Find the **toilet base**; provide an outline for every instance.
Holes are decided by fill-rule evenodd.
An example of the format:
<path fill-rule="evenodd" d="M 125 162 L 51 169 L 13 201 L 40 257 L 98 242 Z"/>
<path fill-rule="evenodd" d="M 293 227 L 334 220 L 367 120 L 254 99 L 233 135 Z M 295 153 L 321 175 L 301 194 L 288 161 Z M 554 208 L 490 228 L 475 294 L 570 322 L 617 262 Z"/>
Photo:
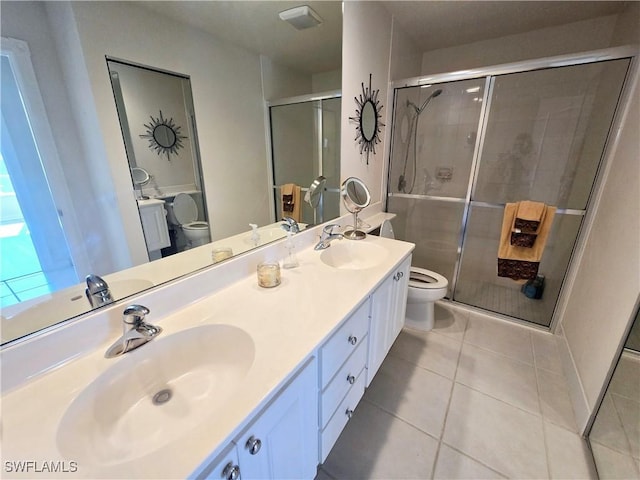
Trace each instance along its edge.
<path fill-rule="evenodd" d="M 429 331 L 433 329 L 435 320 L 434 305 L 435 302 L 414 303 L 408 303 L 406 308 L 405 321 L 405 326 L 420 331 Z"/>

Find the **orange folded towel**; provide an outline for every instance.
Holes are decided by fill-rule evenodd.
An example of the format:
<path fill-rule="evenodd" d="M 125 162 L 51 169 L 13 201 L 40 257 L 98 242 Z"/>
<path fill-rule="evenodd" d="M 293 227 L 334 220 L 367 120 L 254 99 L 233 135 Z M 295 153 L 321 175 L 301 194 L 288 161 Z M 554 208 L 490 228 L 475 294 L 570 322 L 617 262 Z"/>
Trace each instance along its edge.
<path fill-rule="evenodd" d="M 282 214 L 282 218 L 287 217 L 291 217 L 297 222 L 301 222 L 301 204 L 300 200 L 301 196 L 301 191 L 300 187 L 292 183 L 281 186 Z"/>
<path fill-rule="evenodd" d="M 528 201 L 517 202 L 517 209 L 514 221 L 514 228 L 518 229 L 525 233 L 536 233 L 542 221 L 546 211 L 546 206 L 544 203 Z"/>
<path fill-rule="evenodd" d="M 545 205 L 540 220 L 539 226 L 537 230 L 535 242 L 532 247 L 525 247 L 511 244 L 511 236 L 518 208 L 518 203 L 509 203 L 505 206 L 498 253 L 498 276 L 511 278 L 515 280 L 522 280 L 535 279 L 557 208 Z"/>

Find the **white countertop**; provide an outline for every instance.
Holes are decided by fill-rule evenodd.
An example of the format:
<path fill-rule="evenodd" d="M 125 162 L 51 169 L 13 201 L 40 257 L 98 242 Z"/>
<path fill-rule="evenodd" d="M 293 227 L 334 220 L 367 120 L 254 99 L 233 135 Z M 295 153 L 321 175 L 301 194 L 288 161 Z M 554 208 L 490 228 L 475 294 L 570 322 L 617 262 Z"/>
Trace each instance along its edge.
<path fill-rule="evenodd" d="M 77 473 L 47 473 L 46 477 L 99 478 L 184 478 L 194 471 L 215 450 L 224 447 L 240 430 L 251 416 L 259 411 L 295 371 L 388 274 L 414 249 L 412 244 L 370 236 L 361 242 L 377 243 L 389 252 L 377 266 L 364 270 L 338 270 L 321 263 L 319 252 L 310 247 L 298 252 L 299 268 L 282 271 L 282 285 L 272 289 L 260 288 L 253 273 L 237 282 L 164 317 L 160 311 L 152 311 L 147 321 L 163 328 L 161 338 L 191 327 L 206 324 L 227 324 L 241 328 L 251 336 L 255 347 L 254 361 L 238 391 L 224 406 L 210 414 L 199 426 L 181 437 L 169 430 L 161 433 L 169 439 L 163 447 L 144 457 L 117 465 L 93 465 L 81 458 L 64 458 L 57 447 L 58 425 L 69 405 L 100 374 L 121 359 L 104 359 L 104 352 L 117 337 L 110 338 L 93 351 L 50 371 L 2 396 L 2 451 L 3 477 L 22 476 L 7 472 L 5 466 L 6 461 L 33 460 L 42 467 L 43 462 L 77 461 Z M 180 301 L 182 292 L 199 279 L 196 275 L 175 283 L 168 292 Z M 43 475 L 32 472 L 21 477 Z"/>

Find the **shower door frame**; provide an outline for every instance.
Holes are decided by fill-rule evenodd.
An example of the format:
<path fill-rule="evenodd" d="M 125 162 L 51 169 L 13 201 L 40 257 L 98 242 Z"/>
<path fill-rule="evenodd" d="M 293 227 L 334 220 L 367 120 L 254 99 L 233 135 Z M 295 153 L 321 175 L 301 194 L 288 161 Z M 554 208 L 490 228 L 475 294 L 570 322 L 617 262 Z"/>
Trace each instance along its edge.
<path fill-rule="evenodd" d="M 609 161 L 613 132 L 618 128 L 622 111 L 629 100 L 629 86 L 637 66 L 639 50 L 635 45 L 624 46 L 496 65 L 452 72 L 407 78 L 391 82 L 391 90 L 393 94 L 393 112 L 390 113 L 392 120 L 396 110 L 397 90 L 404 88 L 428 86 L 472 79 L 485 79 L 485 86 L 478 124 L 478 133 L 472 158 L 467 191 L 464 198 L 423 195 L 389 192 L 391 170 L 390 165 L 393 146 L 390 141 L 389 162 L 384 197 L 385 211 L 391 197 L 460 203 L 464 202 L 461 227 L 457 245 L 457 255 L 450 287 L 452 302 L 485 312 L 489 310 L 457 301 L 454 294 L 456 289 L 464 254 L 464 245 L 471 206 L 498 208 L 503 208 L 504 204 L 471 201 L 475 192 L 487 127 L 494 84 L 497 76 L 561 67 L 567 67 L 628 58 L 630 62 L 621 90 L 614 114 L 584 210 L 572 209 L 557 209 L 556 214 L 576 215 L 583 216 L 554 307 L 549 326 L 542 325 L 499 312 L 490 311 L 497 316 L 533 328 L 555 332 L 559 324 L 558 318 L 566 306 L 565 294 L 568 284 L 572 284 L 578 269 L 575 260 L 584 250 L 584 232 L 589 230 L 603 184 L 603 174 Z M 395 122 L 391 122 L 392 126 L 390 139 L 394 134 Z"/>
<path fill-rule="evenodd" d="M 269 181 L 273 193 L 270 197 L 270 209 L 275 221 L 277 221 L 276 203 L 275 198 L 277 195 L 280 186 L 275 184 L 274 161 L 274 157 L 272 141 L 272 130 L 271 107 L 283 106 L 304 103 L 342 98 L 342 94 L 341 90 L 333 90 L 323 92 L 283 98 L 266 102 L 266 107 L 267 127 L 266 131 L 269 167 Z M 318 157 L 318 171 L 317 175 L 321 175 L 323 171 L 323 134 L 322 111 L 316 111 L 316 122 L 318 126 L 318 141 L 316 146 Z M 325 191 L 336 193 L 340 192 L 340 188 L 329 188 L 325 187 Z M 301 186 L 301 192 L 306 193 L 310 188 Z"/>

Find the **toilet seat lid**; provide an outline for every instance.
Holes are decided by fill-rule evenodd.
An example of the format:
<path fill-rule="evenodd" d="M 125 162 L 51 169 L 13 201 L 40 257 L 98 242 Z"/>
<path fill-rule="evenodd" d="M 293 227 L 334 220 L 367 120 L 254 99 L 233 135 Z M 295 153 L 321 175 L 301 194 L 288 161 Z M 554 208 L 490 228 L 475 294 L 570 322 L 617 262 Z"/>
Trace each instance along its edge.
<path fill-rule="evenodd" d="M 198 216 L 198 211 L 196 203 L 190 195 L 185 193 L 178 193 L 173 200 L 173 212 L 176 219 L 180 225 L 191 223 L 196 221 Z"/>
<path fill-rule="evenodd" d="M 435 289 L 446 288 L 448 285 L 448 280 L 443 276 L 435 272 L 420 268 L 411 267 L 409 285 L 414 288 L 431 289 Z"/>
<path fill-rule="evenodd" d="M 395 237 L 392 225 L 390 221 L 390 220 L 387 219 L 382 222 L 380 232 L 380 237 L 386 238 L 395 239 Z"/>

